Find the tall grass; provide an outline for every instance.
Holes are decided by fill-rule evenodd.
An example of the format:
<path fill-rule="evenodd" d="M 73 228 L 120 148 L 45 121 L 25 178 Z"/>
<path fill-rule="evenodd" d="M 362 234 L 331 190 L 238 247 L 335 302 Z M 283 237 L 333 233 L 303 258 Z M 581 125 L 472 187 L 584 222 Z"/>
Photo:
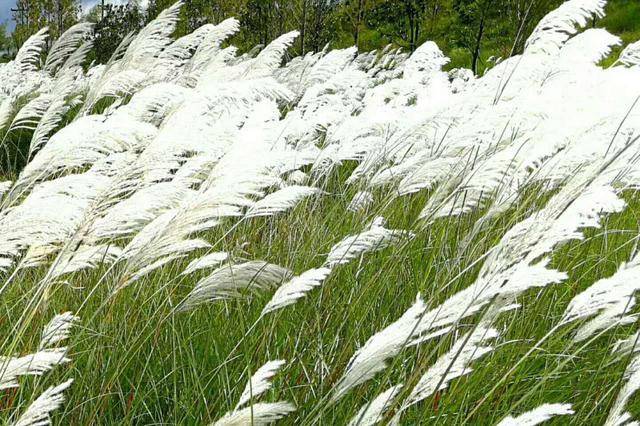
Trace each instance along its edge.
<path fill-rule="evenodd" d="M 73 424 L 323 424 L 535 424 L 549 419 L 558 424 L 616 424 L 640 415 L 633 376 L 637 358 L 634 296 L 570 321 L 566 312 L 577 296 L 603 278 L 614 276 L 637 252 L 640 204 L 637 197 L 640 67 L 632 63 L 601 67 L 620 40 L 604 31 L 578 31 L 604 12 L 604 0 L 570 0 L 536 27 L 523 54 L 496 65 L 482 77 L 440 71 L 449 60 L 430 42 L 410 56 L 394 50 L 358 54 L 354 49 L 322 52 L 280 63 L 297 33 L 284 34 L 252 58 L 222 45 L 239 26 L 234 19 L 207 26 L 174 42 L 171 38 L 181 3 L 169 8 L 136 37 L 125 40 L 108 65 L 84 69 L 83 59 L 90 46 L 90 28 L 77 28 L 48 55 L 59 59 L 53 69 L 41 66 L 44 43 L 40 38 L 28 41 L 23 55 L 0 69 L 2 142 L 9 159 L 0 208 L 0 386 L 1 421 L 22 424 Z M 612 313 L 606 326 L 577 341 L 575 332 L 595 316 Z M 9 369 L 33 353 L 33 359 L 54 353 L 63 358 L 39 367 L 32 361 Z M 11 143 L 27 153 L 24 170 Z M 45 106 L 34 112 L 25 108 L 37 101 Z"/>

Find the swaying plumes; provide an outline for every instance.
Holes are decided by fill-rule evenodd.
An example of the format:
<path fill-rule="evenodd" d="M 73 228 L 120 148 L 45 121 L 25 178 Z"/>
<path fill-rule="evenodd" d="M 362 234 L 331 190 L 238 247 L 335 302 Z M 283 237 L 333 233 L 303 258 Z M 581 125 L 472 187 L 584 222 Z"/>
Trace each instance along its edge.
<path fill-rule="evenodd" d="M 172 41 L 171 36 L 178 21 L 182 1 L 178 1 L 172 6 L 163 11 L 134 37 L 125 37 L 112 56 L 105 69 L 93 82 L 88 91 L 82 113 L 90 113 L 98 102 L 105 97 L 110 97 L 118 99 L 125 95 L 130 94 L 155 81 L 148 76 L 148 71 L 152 67 L 158 56 Z"/>
<path fill-rule="evenodd" d="M 270 289 L 279 285 L 293 274 L 288 269 L 261 261 L 251 261 L 235 265 L 225 265 L 215 270 L 208 276 L 199 281 L 183 302 L 182 309 L 187 310 L 205 302 L 240 297 L 246 293 L 253 293 Z"/>
<path fill-rule="evenodd" d="M 248 65 L 244 68 L 242 77 L 250 79 L 263 77 L 272 74 L 280 65 L 287 48 L 292 45 L 294 41 L 299 35 L 299 31 L 292 31 L 282 35 L 273 41 L 252 60 L 248 61 Z"/>
<path fill-rule="evenodd" d="M 470 366 L 471 362 L 480 358 L 494 349 L 490 346 L 482 346 L 482 344 L 497 337 L 499 333 L 493 329 L 487 329 L 480 326 L 468 334 L 461 336 L 447 353 L 442 356 L 428 369 L 415 386 L 396 414 L 395 421 L 399 420 L 401 413 L 411 406 L 427 398 L 436 392 L 445 389 L 451 381 L 461 376 L 469 374 L 473 371 Z"/>
<path fill-rule="evenodd" d="M 201 183 L 199 190 L 182 200 L 179 207 L 167 211 L 146 225 L 131 241 L 124 249 L 123 256 L 127 262 L 127 267 L 119 288 L 171 261 L 184 256 L 195 249 L 209 246 L 205 241 L 189 239 L 192 234 L 210 229 L 220 224 L 221 219 L 241 216 L 244 210 L 254 205 L 257 199 L 264 197 L 266 189 L 280 183 L 279 174 L 289 172 L 299 162 L 304 163 L 305 159 L 299 160 L 297 156 L 291 156 L 285 151 L 275 151 L 259 144 L 249 154 L 241 143 L 236 143 L 230 147 L 210 172 L 206 180 Z"/>
<path fill-rule="evenodd" d="M 45 146 L 25 168 L 16 183 L 17 188 L 28 188 L 38 181 L 47 179 L 54 174 L 79 168 L 93 164 L 113 153 L 135 151 L 147 145 L 157 132 L 156 128 L 149 124 L 122 117 L 118 117 L 117 121 L 106 119 L 102 116 L 93 115 L 82 117 L 53 135 Z"/>
<path fill-rule="evenodd" d="M 117 74 L 100 86 L 100 89 L 95 92 L 94 97 L 98 100 L 105 98 L 110 98 L 117 99 L 131 95 L 143 87 L 143 85 L 147 79 L 147 75 L 145 72 L 135 69 L 128 69 Z M 93 104 L 87 103 L 87 109 L 90 110 L 95 105 L 95 101 Z"/>
<path fill-rule="evenodd" d="M 355 213 L 367 210 L 374 201 L 373 196 L 370 191 L 360 191 L 356 193 L 347 207 L 347 210 Z"/>
<path fill-rule="evenodd" d="M 606 4 L 606 0 L 568 0 L 559 7 L 545 16 L 538 24 L 531 35 L 527 40 L 525 48 L 525 53 L 535 53 L 540 52 L 549 54 L 554 53 L 574 34 L 577 32 L 577 26 L 583 27 L 593 15 L 600 17 L 604 16 L 604 8 Z"/>
<path fill-rule="evenodd" d="M 130 197 L 121 201 L 108 209 L 105 215 L 96 220 L 91 226 L 90 232 L 91 238 L 113 240 L 137 233 L 146 225 L 165 212 L 179 207 L 184 199 L 196 192 L 183 183 L 171 181 L 173 182 L 163 182 L 143 188 L 137 191 Z"/>
<path fill-rule="evenodd" d="M 59 124 L 70 108 L 69 104 L 63 100 L 54 100 L 48 107 L 37 124 L 33 134 L 32 140 L 29 149 L 29 157 L 32 157 L 31 153 L 35 153 L 43 147 L 47 143 L 52 132 Z"/>
<path fill-rule="evenodd" d="M 135 281 L 175 259 L 183 258 L 189 253 L 197 249 L 209 248 L 210 244 L 206 241 L 201 239 L 189 239 L 180 237 L 196 232 L 198 228 L 193 228 L 187 224 L 177 230 L 175 234 L 166 231 L 174 228 L 173 224 L 179 222 L 176 218 L 179 211 L 174 208 L 159 216 L 143 228 L 130 242 L 123 250 L 122 257 L 127 263 L 125 274 L 115 290 L 119 289 Z M 218 221 L 208 222 L 208 226 L 215 226 Z"/>
<path fill-rule="evenodd" d="M 1 120 L 8 123 L 14 106 L 20 105 L 21 107 L 13 117 L 4 136 L 5 140 L 9 134 L 20 130 L 29 132 L 34 131 L 27 159 L 30 159 L 35 150 L 45 144 L 52 131 L 56 128 L 69 109 L 81 103 L 81 95 L 84 77 L 82 69 L 71 67 L 53 77 L 43 72 L 35 73 L 40 79 L 28 79 L 20 83 L 13 91 L 8 104 L 2 104 L 8 109 L 4 110 L 6 114 Z M 27 94 L 22 91 L 30 86 L 31 93 Z M 35 85 L 28 84 L 29 80 Z"/>
<path fill-rule="evenodd" d="M 430 77 L 432 73 L 440 71 L 446 64 L 450 62 L 450 59 L 446 57 L 440 49 L 434 42 L 429 41 L 424 43 L 404 62 L 403 69 L 403 79 L 421 81 L 424 79 Z"/>
<path fill-rule="evenodd" d="M 44 327 L 38 351 L 21 357 L 6 357 L 0 356 L 0 390 L 19 387 L 18 379 L 22 376 L 39 376 L 43 375 L 56 366 L 71 361 L 66 357 L 67 347 L 50 348 L 56 344 L 68 338 L 70 329 L 75 321 L 79 319 L 68 311 L 55 317 Z M 71 384 L 74 380 L 69 380 L 59 385 L 50 387 L 37 397 L 12 425 L 19 426 L 46 426 L 51 424 L 50 413 L 61 406 L 64 401 L 63 393 Z"/>
<path fill-rule="evenodd" d="M 47 426 L 51 424 L 50 413 L 58 408 L 63 404 L 65 399 L 63 392 L 72 384 L 73 380 L 71 379 L 61 384 L 49 388 L 42 393 L 27 409 L 12 426 Z"/>
<path fill-rule="evenodd" d="M 321 286 L 323 282 L 331 272 L 331 268 L 321 267 L 323 268 L 311 269 L 306 271 L 283 284 L 278 288 L 269 302 L 263 309 L 262 315 L 269 313 L 295 303 L 300 299 L 306 296 L 307 293 L 314 288 Z"/>
<path fill-rule="evenodd" d="M 119 259 L 122 253 L 122 249 L 116 245 L 108 244 L 102 244 L 98 245 L 81 245 L 74 250 L 68 249 L 61 252 L 59 256 L 54 260 L 49 272 L 49 278 L 54 279 L 66 274 L 70 274 L 82 270 L 95 268 L 101 264 L 113 264 Z M 44 258 L 41 262 L 36 258 L 31 258 L 31 266 L 36 266 L 44 263 Z"/>
<path fill-rule="evenodd" d="M 565 415 L 570 415 L 574 414 L 571 404 L 558 404 L 544 404 L 530 411 L 524 413 L 516 417 L 512 417 L 510 416 L 502 420 L 497 426 L 534 426 L 544 422 L 556 416 Z"/>
<path fill-rule="evenodd" d="M 0 357 L 0 390 L 11 388 L 18 387 L 18 377 L 26 375 L 34 375 L 39 376 L 50 370 L 56 366 L 71 361 L 66 356 L 66 347 L 50 349 L 41 350 L 35 353 L 19 357 Z"/>
<path fill-rule="evenodd" d="M 634 353 L 625 370 L 623 379 L 625 381 L 620 390 L 604 424 L 605 426 L 638 425 L 637 421 L 633 420 L 631 413 L 625 411 L 626 404 L 629 400 L 636 392 L 640 387 L 640 355 Z"/>
<path fill-rule="evenodd" d="M 180 106 L 188 96 L 193 95 L 191 90 L 173 83 L 162 82 L 150 85 L 142 89 L 134 94 L 128 104 L 116 109 L 113 114 L 114 116 L 127 115 L 139 121 L 149 123 L 159 127 L 164 120 L 172 111 Z"/>
<path fill-rule="evenodd" d="M 134 65 L 141 68 L 145 65 L 148 65 L 147 61 L 152 61 L 165 47 L 171 43 L 170 35 L 172 34 L 178 21 L 180 12 L 183 2 L 180 0 L 161 12 L 156 18 L 143 28 L 131 43 L 128 48 L 122 59 L 123 63 L 129 66 Z"/>
<path fill-rule="evenodd" d="M 82 22 L 72 26 L 63 33 L 53 44 L 47 56 L 43 69 L 47 72 L 53 75 L 60 69 L 71 56 L 78 49 L 93 30 L 94 24 L 89 22 Z"/>
<path fill-rule="evenodd" d="M 46 45 L 46 42 L 48 38 L 48 28 L 45 27 L 41 29 L 36 33 L 30 36 L 22 45 L 13 62 L 14 66 L 21 72 L 35 71 L 39 68 L 41 56 Z"/>
<path fill-rule="evenodd" d="M 87 57 L 91 51 L 93 47 L 93 41 L 89 40 L 82 43 L 68 58 L 64 63 L 61 68 L 57 71 L 56 76 L 69 75 L 73 71 L 81 69 L 86 62 Z M 86 77 L 89 77 L 99 66 L 88 69 Z"/>
<path fill-rule="evenodd" d="M 0 229 L 4 238 L 0 242 L 0 257 L 7 259 L 7 264 L 12 264 L 15 257 L 28 248 L 32 251 L 44 248 L 52 248 L 59 247 L 73 235 L 84 218 L 84 211 L 100 192 L 104 190 L 109 182 L 108 178 L 100 174 L 90 171 L 83 174 L 67 176 L 39 184 L 23 202 L 0 217 Z M 50 209 L 50 205 L 55 205 L 56 209 Z"/>
<path fill-rule="evenodd" d="M 569 69 L 574 70 L 579 66 L 584 66 L 589 64 L 594 65 L 609 55 L 613 47 L 622 44 L 621 38 L 613 35 L 604 29 L 598 28 L 591 28 L 579 34 L 567 41 L 559 53 L 558 59 L 561 64 Z"/>
<path fill-rule="evenodd" d="M 571 239 L 583 239 L 582 228 L 599 228 L 601 215 L 619 212 L 625 207 L 624 201 L 617 196 L 616 192 L 610 185 L 600 182 L 589 183 L 592 174 L 586 173 L 577 175 L 564 189 L 549 200 L 545 208 L 533 214 L 507 231 L 495 249 L 491 251 L 480 272 L 480 276 L 492 276 L 519 265 L 532 264 L 553 250 L 558 245 Z"/>
<path fill-rule="evenodd" d="M 435 218 L 460 215 L 468 213 L 474 209 L 483 207 L 489 198 L 493 196 L 504 186 L 517 185 L 513 180 L 517 178 L 516 167 L 518 163 L 516 157 L 517 150 L 506 149 L 501 152 L 492 156 L 464 174 L 464 176 L 454 176 L 453 184 L 460 182 L 451 191 L 447 185 L 442 185 L 443 195 L 436 194 L 430 199 L 429 203 L 420 215 L 421 218 Z"/>
<path fill-rule="evenodd" d="M 402 385 L 396 385 L 379 394 L 371 401 L 363 405 L 355 416 L 349 421 L 348 426 L 373 426 L 382 420 L 385 412 L 390 406 L 402 387 Z"/>
<path fill-rule="evenodd" d="M 271 388 L 271 380 L 279 370 L 286 362 L 283 360 L 278 360 L 274 361 L 269 361 L 257 370 L 250 379 L 238 401 L 236 406 L 236 410 L 244 405 L 257 398 Z"/>
<path fill-rule="evenodd" d="M 636 42 L 629 44 L 621 53 L 619 57 L 618 62 L 622 64 L 630 67 L 640 65 L 640 41 L 636 41 Z"/>
<path fill-rule="evenodd" d="M 562 322 L 567 323 L 581 319 L 585 319 L 594 315 L 598 315 L 579 327 L 574 337 L 575 341 L 581 341 L 590 337 L 599 331 L 617 324 L 627 324 L 634 323 L 637 319 L 637 315 L 631 313 L 636 303 L 634 294 L 640 287 L 639 279 L 640 271 L 636 258 L 630 262 L 622 265 L 613 276 L 599 280 L 584 291 L 573 298 L 566 310 Z"/>
<path fill-rule="evenodd" d="M 568 277 L 565 273 L 548 268 L 550 254 L 554 248 L 569 240 L 583 238 L 582 229 L 590 227 L 597 229 L 600 225 L 600 215 L 621 211 L 626 206 L 610 185 L 595 181 L 587 186 L 592 175 L 586 172 L 576 176 L 564 189 L 549 200 L 545 208 L 533 214 L 507 231 L 499 243 L 487 253 L 482 267 L 475 282 L 425 314 L 423 319 L 416 328 L 415 335 L 428 337 L 437 330 L 444 331 L 461 320 L 475 314 L 494 298 L 499 296 L 509 300 L 529 289 L 562 282 Z M 597 170 L 598 164 L 594 164 L 591 170 Z"/>
<path fill-rule="evenodd" d="M 273 403 L 257 403 L 240 410 L 230 412 L 211 425 L 214 426 L 244 426 L 248 425 L 261 426 L 265 426 L 271 424 L 295 411 L 297 409 L 292 403 L 282 401 Z"/>
<path fill-rule="evenodd" d="M 219 265 L 228 259 L 229 254 L 225 252 L 213 252 L 215 253 L 210 253 L 202 257 L 194 259 L 181 274 L 184 275 L 188 275 L 202 269 L 210 268 L 215 267 Z"/>
<path fill-rule="evenodd" d="M 184 66 L 184 70 L 181 76 L 181 81 L 188 86 L 192 88 L 202 76 L 214 71 L 218 66 L 224 66 L 227 59 L 236 55 L 233 45 L 226 49 L 221 49 L 221 44 L 229 37 L 239 31 L 240 27 L 239 21 L 234 18 L 229 18 L 210 28 L 203 33 L 204 37 L 198 45 L 196 50 Z M 167 48 L 168 54 L 172 54 L 172 47 Z"/>
<path fill-rule="evenodd" d="M 263 403 L 257 402 L 245 408 L 240 408 L 250 402 L 254 402 L 272 386 L 270 381 L 277 372 L 286 362 L 282 360 L 278 360 L 268 362 L 256 371 L 247 384 L 234 410 L 227 413 L 211 426 L 242 426 L 250 424 L 253 425 L 266 425 L 276 421 L 295 411 L 296 407 L 292 404 L 285 401 L 281 401 L 273 403 Z"/>
<path fill-rule="evenodd" d="M 350 65 L 358 51 L 355 47 L 344 49 L 338 49 L 327 52 L 322 52 L 321 58 L 316 58 L 316 63 L 307 65 L 302 71 L 304 73 L 302 79 L 298 78 L 297 81 L 288 81 L 289 85 L 298 83 L 301 86 L 295 92 L 303 95 L 306 90 L 314 85 L 323 83 L 329 81 L 338 73 L 342 71 Z"/>
<path fill-rule="evenodd" d="M 53 99 L 49 94 L 43 94 L 29 101 L 15 116 L 7 132 L 10 132 L 22 129 L 23 130 L 34 130 L 41 117 L 42 117 L 49 107 Z"/>
<path fill-rule="evenodd" d="M 370 252 L 380 250 L 409 239 L 413 238 L 414 234 L 408 231 L 400 230 L 391 230 L 384 227 L 384 220 L 381 216 L 374 220 L 369 229 L 359 234 L 347 237 L 332 247 L 326 259 L 325 264 L 330 267 L 347 263 L 361 255 Z"/>
<path fill-rule="evenodd" d="M 426 259 L 436 276 L 432 281 L 413 280 L 434 296 L 433 306 L 420 298 L 394 322 L 392 318 L 356 350 L 343 370 L 327 371 L 343 343 L 341 335 L 323 337 L 315 368 L 307 369 L 307 354 L 298 360 L 312 390 L 299 398 L 306 411 L 292 422 L 321 423 L 330 407 L 357 387 L 373 379 L 407 348 L 451 333 L 457 337 L 450 349 L 417 375 L 405 401 L 398 401 L 402 384 L 388 388 L 361 407 L 349 426 L 377 424 L 397 401 L 395 424 L 405 411 L 470 373 L 475 362 L 493 350 L 490 341 L 499 335 L 491 326 L 526 291 L 564 282 L 569 274 L 552 268 L 552 252 L 569 240 L 584 239 L 584 228 L 600 228 L 602 216 L 623 210 L 622 190 L 640 186 L 640 164 L 635 143 L 640 126 L 635 102 L 640 86 L 637 42 L 624 49 L 617 66 L 604 70 L 598 65 L 621 40 L 602 29 L 578 30 L 589 18 L 603 14 L 604 0 L 569 0 L 539 23 L 522 55 L 513 55 L 476 78 L 469 70 L 442 71 L 448 59 L 432 41 L 407 54 L 391 46 L 379 52 L 358 52 L 356 48 L 310 53 L 281 66 L 298 33 L 286 33 L 265 47 L 238 56 L 236 47 L 221 45 L 240 28 L 233 17 L 215 25 L 207 24 L 173 42 L 171 37 L 179 17 L 179 1 L 137 34 L 125 38 L 107 64 L 84 69 L 92 24 L 77 24 L 54 43 L 45 61 L 46 30 L 29 39 L 14 62 L 0 66 L 0 129 L 4 144 L 33 131 L 26 166 L 13 183 L 0 183 L 0 270 L 17 267 L 7 282 L 27 275 L 23 268 L 48 266 L 42 286 L 69 274 L 107 264 L 114 265 L 99 279 L 115 291 L 162 268 L 162 288 L 200 278 L 188 295 L 171 309 L 190 310 L 204 303 L 274 292 L 258 320 L 305 297 L 343 265 L 377 251 L 409 241 L 420 231 L 431 249 L 448 256 L 449 228 L 421 226 L 417 229 L 388 229 L 380 216 L 332 246 L 324 262 L 295 276 L 285 267 L 246 258 L 281 247 L 255 247 L 257 237 L 283 238 L 278 229 L 257 230 L 258 217 L 304 212 L 311 204 L 302 201 L 330 191 L 332 199 L 360 190 L 347 206 L 349 220 L 372 213 L 374 195 L 385 215 L 403 211 L 411 222 L 416 199 L 429 198 L 420 217 L 430 219 L 487 210 L 460 246 L 460 259 Z M 584 319 L 575 338 L 580 341 L 615 325 L 635 322 L 637 260 L 633 259 L 611 277 L 600 280 L 573 299 L 559 325 Z M 0 389 L 18 386 L 20 375 L 38 375 L 68 360 L 61 345 L 78 318 L 67 312 L 52 319 L 41 335 L 38 353 L 0 358 Z M 260 402 L 284 361 L 269 361 L 250 378 L 234 409 L 214 423 L 220 425 L 268 424 L 296 410 L 290 402 Z M 632 359 L 608 425 L 632 420 L 624 408 L 639 384 L 635 334 L 617 346 Z M 49 412 L 60 406 L 67 383 L 47 390 L 25 411 L 19 424 L 49 424 Z M 531 425 L 572 411 L 567 404 L 548 404 L 501 423 Z M 479 258 L 474 258 L 476 237 L 501 240 Z M 361 303 L 359 282 L 340 303 Z M 232 368 L 243 345 L 237 344 L 222 365 Z M 532 193 L 549 199 L 542 208 L 522 198 Z M 317 386 L 313 372 L 319 371 L 334 387 Z M 299 389 L 300 378 L 286 380 L 286 391 Z M 463 287 L 438 305 L 443 290 Z M 312 356 L 304 336 L 297 349 Z M 146 282 L 155 298 L 158 282 L 152 278 Z M 295 257 L 286 263 L 308 265 L 307 259 Z M 506 233 L 491 221 L 505 218 Z M 513 226 L 512 220 L 522 213 L 528 217 Z M 470 273 L 478 273 L 471 285 L 465 279 Z M 459 272 L 449 284 L 440 279 Z M 241 234 L 247 225 L 252 230 L 245 240 Z M 80 281 L 75 290 L 95 284 Z M 346 169 L 353 171 L 345 181 L 340 181 Z M 514 216 L 499 218 L 513 207 Z M 400 198 L 423 190 L 419 197 Z M 86 295 L 100 298 L 100 290 Z"/>
<path fill-rule="evenodd" d="M 397 170 L 402 173 L 400 176 L 402 178 L 398 185 L 398 196 L 406 195 L 420 191 L 424 189 L 432 189 L 446 177 L 451 175 L 460 164 L 459 158 L 451 157 L 440 157 L 422 162 L 412 170 Z"/>
<path fill-rule="evenodd" d="M 419 294 L 415 303 L 396 321 L 371 337 L 361 348 L 357 350 L 348 363 L 342 376 L 334 388 L 332 395 L 333 400 L 338 400 L 355 387 L 371 379 L 379 372 L 386 368 L 388 360 L 398 355 L 400 351 L 410 343 L 415 330 L 423 315 L 426 307 Z"/>
<path fill-rule="evenodd" d="M 246 213 L 246 217 L 269 216 L 286 211 L 291 209 L 304 199 L 314 195 L 324 193 L 320 189 L 312 187 L 293 185 L 288 186 L 268 195 L 254 204 Z"/>
<path fill-rule="evenodd" d="M 209 42 L 210 35 L 217 27 L 211 24 L 207 24 L 200 27 L 193 32 L 182 37 L 176 40 L 159 54 L 151 71 L 150 79 L 154 81 L 175 81 L 183 74 L 189 61 L 198 50 L 203 41 Z"/>
<path fill-rule="evenodd" d="M 44 328 L 39 346 L 39 350 L 51 347 L 69 337 L 70 331 L 73 326 L 80 318 L 74 315 L 70 312 L 64 312 L 66 313 L 56 315 Z"/>
<path fill-rule="evenodd" d="M 287 49 L 299 35 L 298 31 L 293 31 L 282 35 L 274 40 L 259 53 L 256 57 L 251 59 L 241 60 L 236 65 L 225 67 L 217 67 L 206 71 L 207 80 L 222 81 L 226 81 L 239 80 L 248 81 L 272 76 L 275 70 L 281 65 L 282 59 Z"/>

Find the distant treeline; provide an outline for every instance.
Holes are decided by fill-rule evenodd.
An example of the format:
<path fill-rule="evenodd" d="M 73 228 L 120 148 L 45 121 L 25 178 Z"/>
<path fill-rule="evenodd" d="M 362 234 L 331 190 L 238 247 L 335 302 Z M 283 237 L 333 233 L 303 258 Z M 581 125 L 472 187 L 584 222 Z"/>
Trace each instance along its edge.
<path fill-rule="evenodd" d="M 526 38 L 544 15 L 558 6 L 564 0 L 185 0 L 176 36 L 187 34 L 205 23 L 216 23 L 233 15 L 242 22 L 242 30 L 232 41 L 244 52 L 258 45 L 263 45 L 285 32 L 296 29 L 301 32 L 291 52 L 295 55 L 321 50 L 328 44 L 334 49 L 355 45 L 362 51 L 378 49 L 390 44 L 412 51 L 426 40 L 434 40 L 452 60 L 449 67 L 468 67 L 478 74 L 493 62 L 493 58 L 506 57 L 522 51 Z M 18 47 L 31 34 L 47 24 L 53 37 L 80 19 L 96 22 L 94 58 L 98 63 L 107 61 L 118 44 L 129 32 L 137 31 L 176 0 L 150 0 L 147 8 L 142 8 L 137 0 L 132 0 L 126 5 L 112 5 L 106 0 L 89 10 L 82 11 L 79 0 L 19 0 L 12 17 L 17 24 L 11 40 L 6 38 L 4 47 L 0 36 L 0 48 Z M 605 23 L 594 18 L 593 25 L 603 26 L 625 38 L 636 39 L 640 28 L 640 3 L 636 0 L 611 0 Z"/>

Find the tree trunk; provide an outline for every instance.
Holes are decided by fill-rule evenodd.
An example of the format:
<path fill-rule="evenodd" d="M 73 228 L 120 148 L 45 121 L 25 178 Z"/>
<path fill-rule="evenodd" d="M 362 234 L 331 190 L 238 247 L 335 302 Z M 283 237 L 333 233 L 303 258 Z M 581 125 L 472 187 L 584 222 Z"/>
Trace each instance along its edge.
<path fill-rule="evenodd" d="M 300 37 L 299 35 L 300 42 L 300 46 L 301 56 L 305 55 L 305 38 L 306 34 L 307 14 L 307 0 L 302 0 L 302 13 L 300 29 Z"/>
<path fill-rule="evenodd" d="M 483 13 L 480 22 L 472 57 L 472 70 L 475 75 L 479 74 L 478 73 L 478 63 L 480 55 L 481 46 L 481 42 L 483 37 L 485 21 L 485 17 Z"/>
<path fill-rule="evenodd" d="M 418 38 L 420 21 L 419 23 L 419 14 L 411 0 L 405 0 L 405 12 L 407 16 L 407 20 L 409 28 L 408 36 L 408 40 L 410 51 L 412 52 L 416 51 Z"/>
<path fill-rule="evenodd" d="M 354 44 L 358 50 L 359 48 L 359 42 L 360 28 L 364 19 L 365 3 L 366 0 L 358 0 L 356 14 L 356 18 L 354 28 L 354 35 L 353 33 L 354 40 Z"/>
<path fill-rule="evenodd" d="M 58 37 L 63 33 L 64 29 L 63 27 L 64 23 L 64 13 L 62 5 L 62 0 L 57 0 L 57 4 L 58 24 Z"/>

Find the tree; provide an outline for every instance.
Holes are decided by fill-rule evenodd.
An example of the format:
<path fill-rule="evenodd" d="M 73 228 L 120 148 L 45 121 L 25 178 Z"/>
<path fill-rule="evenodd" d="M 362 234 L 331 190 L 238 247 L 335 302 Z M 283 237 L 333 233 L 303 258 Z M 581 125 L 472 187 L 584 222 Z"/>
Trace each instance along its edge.
<path fill-rule="evenodd" d="M 246 12 L 246 0 L 184 0 L 176 30 L 176 36 L 182 36 L 192 32 L 201 26 L 208 23 L 216 24 L 230 17 L 240 17 Z M 146 21 L 147 23 L 156 17 L 160 12 L 174 4 L 176 0 L 149 0 L 148 6 L 146 12 Z"/>
<path fill-rule="evenodd" d="M 144 24 L 144 16 L 138 5 L 131 2 L 125 5 L 118 5 L 106 4 L 101 12 L 94 11 L 90 12 L 89 16 L 102 17 L 96 22 L 95 31 L 94 44 L 95 60 L 100 63 L 107 62 L 116 48 L 127 34 L 139 31 Z"/>
<path fill-rule="evenodd" d="M 77 23 L 80 11 L 79 0 L 17 0 L 13 18 L 16 24 L 13 36 L 16 48 L 19 48 L 29 36 L 33 34 L 43 27 L 47 26 L 49 28 L 50 42 L 55 39 L 71 26 Z"/>
<path fill-rule="evenodd" d="M 353 40 L 353 45 L 359 48 L 360 36 L 362 30 L 365 25 L 365 18 L 368 12 L 368 7 L 372 4 L 371 0 L 347 0 L 343 2 L 341 13 L 342 12 L 342 25 L 351 36 Z"/>
<path fill-rule="evenodd" d="M 522 52 L 526 41 L 527 35 L 531 33 L 533 29 L 545 14 L 559 6 L 564 0 L 507 0 L 506 15 L 510 28 L 511 47 L 509 51 L 509 56 Z"/>
<path fill-rule="evenodd" d="M 247 5 L 240 19 L 243 25 L 243 40 L 245 43 L 245 47 L 249 48 L 257 44 L 265 45 L 278 35 L 286 22 L 283 18 L 285 11 L 286 2 L 283 4 L 276 0 L 248 0 Z"/>
<path fill-rule="evenodd" d="M 386 36 L 390 41 L 414 51 L 420 43 L 421 36 L 430 0 L 384 0 L 378 2 L 372 9 L 369 15 L 369 26 L 376 28 Z"/>
<path fill-rule="evenodd" d="M 301 32 L 298 40 L 299 48 L 299 53 L 303 55 L 308 51 L 319 51 L 334 37 L 337 31 L 337 17 L 336 13 L 338 6 L 338 0 L 299 0 L 291 2 L 294 9 L 285 12 L 293 12 L 293 22 L 292 29 L 297 29 Z"/>
<path fill-rule="evenodd" d="M 500 23 L 504 23 L 504 20 L 495 19 L 501 17 L 506 3 L 504 0 L 455 0 L 454 5 L 454 9 L 457 13 L 457 29 L 456 33 L 458 44 L 469 51 L 471 55 L 471 68 L 474 74 L 478 74 L 480 57 L 481 53 L 483 40 L 487 34 L 487 29 L 491 27 L 496 37 L 504 30 Z"/>
<path fill-rule="evenodd" d="M 198 0 L 185 0 L 180 12 L 180 19 L 176 27 L 176 36 L 182 36 L 192 32 L 199 27 L 210 22 L 210 11 L 213 2 Z M 175 3 L 175 0 L 151 0 L 148 5 L 146 13 L 146 21 L 147 23 L 153 19 L 161 12 Z"/>
<path fill-rule="evenodd" d="M 312 3 L 310 34 L 309 38 L 311 50 L 316 51 L 323 49 L 326 44 L 330 42 L 338 31 L 337 16 L 338 0 L 313 0 Z"/>
<path fill-rule="evenodd" d="M 11 38 L 7 35 L 6 24 L 0 24 L 0 52 L 2 52 L 2 57 L 0 57 L 0 62 L 5 62 L 9 60 L 11 56 L 10 54 L 11 48 Z"/>

